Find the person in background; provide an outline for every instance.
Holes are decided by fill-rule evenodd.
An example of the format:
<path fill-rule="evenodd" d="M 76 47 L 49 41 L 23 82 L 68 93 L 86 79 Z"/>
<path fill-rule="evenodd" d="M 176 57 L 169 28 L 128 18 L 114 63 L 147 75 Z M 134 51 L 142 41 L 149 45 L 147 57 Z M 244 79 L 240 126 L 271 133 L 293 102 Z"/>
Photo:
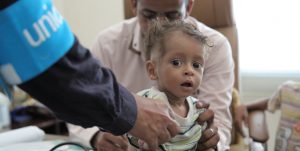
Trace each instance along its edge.
<path fill-rule="evenodd" d="M 300 140 L 299 142 L 300 134 L 300 83 L 292 81 L 287 81 L 280 86 L 273 94 L 273 95 L 267 98 L 258 99 L 257 101 L 252 102 L 248 104 L 242 104 L 236 108 L 237 114 L 235 121 L 237 128 L 242 135 L 245 136 L 242 130 L 242 123 L 245 122 L 247 126 L 248 112 L 256 110 L 265 110 L 269 111 L 273 113 L 277 110 L 281 110 L 281 116 L 277 133 L 276 137 L 275 150 L 278 151 L 300 151 Z"/>
<path fill-rule="evenodd" d="M 86 48 L 82 47 L 77 39 L 69 28 L 66 22 L 52 4 L 51 0 L 36 1 L 34 0 L 1 0 L 0 5 L 0 57 L 0 86 L 4 89 L 10 85 L 17 85 L 33 97 L 47 106 L 61 119 L 71 123 L 80 125 L 86 128 L 94 126 L 107 131 L 116 135 L 120 135 L 125 133 L 129 133 L 136 137 L 140 137 L 149 144 L 150 149 L 154 150 L 158 145 L 167 141 L 178 132 L 178 128 L 177 124 L 170 116 L 171 112 L 166 104 L 149 100 L 132 94 L 118 83 L 112 71 L 103 67 L 92 56 Z"/>
<path fill-rule="evenodd" d="M 232 120 L 229 108 L 231 103 L 231 97 L 234 80 L 234 63 L 232 57 L 230 44 L 226 38 L 221 34 L 198 21 L 194 18 L 189 16 L 192 10 L 194 0 L 132 0 L 132 10 L 137 17 L 124 21 L 101 32 L 95 42 L 91 50 L 92 54 L 98 59 L 102 61 L 103 65 L 111 69 L 115 73 L 116 77 L 120 83 L 130 90 L 135 93 L 141 90 L 146 89 L 154 85 L 154 81 L 148 80 L 145 64 L 144 36 L 149 22 L 153 20 L 163 20 L 168 19 L 169 21 L 182 20 L 195 24 L 198 29 L 211 40 L 214 46 L 209 49 L 210 54 L 205 64 L 202 83 L 197 90 L 197 97 L 201 102 L 210 102 L 210 108 L 208 109 L 199 116 L 199 121 L 205 121 L 213 119 L 213 124 L 204 131 L 198 146 L 198 150 L 212 149 L 218 144 L 218 151 L 228 150 L 231 139 L 231 130 Z M 103 144 L 101 140 L 107 141 L 107 139 L 98 139 L 97 137 L 102 135 L 98 128 L 84 129 L 73 125 L 68 129 L 72 137 L 76 137 L 87 144 L 92 144 L 97 148 L 98 144 Z M 113 141 L 110 140 L 104 144 L 108 144 Z"/>

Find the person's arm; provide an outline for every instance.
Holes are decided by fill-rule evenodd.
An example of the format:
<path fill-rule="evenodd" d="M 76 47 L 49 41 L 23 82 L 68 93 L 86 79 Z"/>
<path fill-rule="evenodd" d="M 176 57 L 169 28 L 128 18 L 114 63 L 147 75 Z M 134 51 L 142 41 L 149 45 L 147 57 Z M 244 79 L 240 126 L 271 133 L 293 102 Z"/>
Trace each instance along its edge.
<path fill-rule="evenodd" d="M 68 129 L 70 137 L 76 138 L 82 142 L 84 144 L 88 146 L 94 146 L 91 142 L 93 141 L 90 139 L 94 138 L 94 140 L 100 140 L 102 141 L 104 139 L 97 139 L 96 137 L 100 135 L 95 134 L 99 132 L 99 128 L 97 131 L 97 128 L 83 128 L 83 127 L 71 124 L 68 124 Z M 115 49 L 111 49 L 113 48 L 105 49 L 103 48 L 106 43 L 104 42 L 105 38 L 98 38 L 101 36 L 98 36 L 92 46 L 90 51 L 91 53 L 96 59 L 101 61 L 101 65 L 110 69 L 112 69 L 112 59 L 108 53 Z M 99 143 L 102 144 L 102 142 Z"/>
<path fill-rule="evenodd" d="M 262 98 L 257 100 L 246 104 L 242 104 L 238 106 L 235 110 L 235 116 L 236 114 L 234 121 L 237 131 L 239 131 L 241 135 L 245 137 L 246 136 L 244 132 L 242 126 L 244 122 L 247 127 L 248 123 L 248 116 L 249 112 L 257 110 L 263 110 L 263 111 L 267 109 L 269 98 Z"/>
<path fill-rule="evenodd" d="M 268 105 L 269 97 L 267 98 L 262 98 L 252 102 L 245 104 L 246 107 L 248 112 L 255 110 L 266 110 Z"/>
<path fill-rule="evenodd" d="M 76 40 L 70 51 L 65 56 L 43 73 L 31 80 L 24 83 L 19 86 L 33 97 L 45 104 L 48 107 L 55 112 L 58 117 L 67 121 L 68 122 L 85 127 L 99 126 L 106 130 L 110 131 L 117 135 L 123 134 L 131 129 L 135 122 L 136 116 L 136 105 L 134 97 L 124 88 L 118 84 L 113 74 L 110 70 L 101 67 L 98 62 L 92 57 L 88 50 L 83 47 Z M 76 116 L 72 115 L 76 112 Z"/>
<path fill-rule="evenodd" d="M 100 130 L 96 128 L 83 128 L 83 127 L 71 124 L 68 124 L 68 129 L 70 137 L 71 137 L 75 138 L 79 140 L 84 144 L 88 146 L 93 146 L 95 145 L 91 144 L 92 140 L 90 139 L 95 138 L 94 141 L 95 140 L 103 140 L 101 139 L 97 139 L 96 137 L 100 135 L 96 135 Z M 101 61 L 101 65 L 108 68 L 112 69 L 111 63 L 111 59 L 110 55 L 106 55 L 109 53 L 106 53 L 111 51 L 113 50 L 109 49 L 106 51 L 103 50 L 103 46 L 105 43 L 103 39 L 96 38 L 95 41 L 92 46 L 90 51 L 93 57 L 97 58 L 96 59 Z"/>

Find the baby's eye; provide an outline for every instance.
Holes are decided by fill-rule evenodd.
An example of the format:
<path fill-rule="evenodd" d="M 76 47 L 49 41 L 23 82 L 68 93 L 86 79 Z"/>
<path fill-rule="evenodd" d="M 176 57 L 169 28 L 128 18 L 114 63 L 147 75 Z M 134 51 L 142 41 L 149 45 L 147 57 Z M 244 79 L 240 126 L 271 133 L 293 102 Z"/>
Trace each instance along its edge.
<path fill-rule="evenodd" d="M 193 66 L 195 69 L 198 69 L 202 68 L 202 64 L 198 63 L 199 62 L 195 62 L 194 61 Z"/>
<path fill-rule="evenodd" d="M 171 61 L 171 64 L 174 66 L 178 67 L 182 65 L 182 64 L 181 60 L 177 59 L 175 59 Z"/>

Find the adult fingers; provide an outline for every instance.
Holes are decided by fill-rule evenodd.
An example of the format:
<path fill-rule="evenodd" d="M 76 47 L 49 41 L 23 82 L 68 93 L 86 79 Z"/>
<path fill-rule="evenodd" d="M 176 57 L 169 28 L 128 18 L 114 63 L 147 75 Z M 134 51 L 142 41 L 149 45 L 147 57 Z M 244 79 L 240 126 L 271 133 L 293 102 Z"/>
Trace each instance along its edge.
<path fill-rule="evenodd" d="M 157 150 L 158 144 L 158 140 L 156 139 L 154 140 L 153 140 L 149 142 L 146 142 L 143 146 L 142 144 L 142 149 L 146 151 L 149 151 L 147 150 L 152 151 L 153 151 Z"/>
<path fill-rule="evenodd" d="M 124 138 L 126 137 L 124 136 L 116 136 L 110 133 L 102 132 L 100 132 L 97 136 L 96 142 L 96 146 L 97 150 L 103 151 L 106 150 L 121 150 L 125 151 L 128 150 L 129 144 L 128 140 Z"/>
<path fill-rule="evenodd" d="M 203 150 L 211 148 L 215 148 L 220 139 L 220 136 L 219 136 L 217 127 L 211 127 L 209 128 L 204 131 L 202 136 L 198 144 L 199 144 L 198 146 L 199 150 Z"/>
<path fill-rule="evenodd" d="M 169 133 L 170 137 L 168 140 L 172 137 L 176 136 L 178 133 L 180 129 L 179 130 L 179 125 L 174 119 L 175 115 L 173 114 L 175 114 L 170 108 L 169 110 L 169 114 L 171 118 L 169 123 L 167 125 L 167 129 Z"/>
<path fill-rule="evenodd" d="M 197 149 L 198 151 L 207 150 L 215 150 L 216 147 L 217 149 L 217 145 L 220 139 L 220 136 L 217 134 L 214 135 L 207 141 L 199 144 Z"/>
<path fill-rule="evenodd" d="M 113 136 L 107 139 L 109 139 L 108 141 L 115 146 L 122 149 L 127 150 L 129 146 L 129 143 L 127 139 L 125 139 L 121 136 Z"/>
<path fill-rule="evenodd" d="M 239 105 L 241 106 L 238 106 L 235 110 L 234 122 L 237 130 L 239 132 L 245 137 L 245 133 L 243 131 L 243 124 L 244 122 L 247 126 L 248 124 L 247 125 L 248 121 L 248 113 L 246 107 L 243 105 Z"/>
<path fill-rule="evenodd" d="M 202 134 L 201 139 L 200 137 L 200 142 L 203 142 L 208 140 L 215 135 L 218 134 L 218 128 L 214 126 L 212 126 L 210 127 L 205 130 L 204 131 Z"/>
<path fill-rule="evenodd" d="M 127 151 L 121 148 L 119 148 L 121 147 L 117 145 L 108 141 L 104 141 L 106 142 L 102 142 L 98 143 L 96 149 L 97 147 L 97 151 L 109 151 L 113 150 L 120 151 Z"/>
<path fill-rule="evenodd" d="M 177 124 L 172 118 L 169 110 L 170 110 L 168 105 L 164 103 L 157 102 L 157 101 L 140 97 L 136 96 L 135 98 L 136 98 L 138 113 L 136 121 L 134 127 L 130 130 L 130 134 L 139 138 L 143 140 L 148 144 L 149 148 L 149 149 L 154 150 L 158 147 L 158 144 L 161 144 L 167 142 L 171 136 L 174 136 L 179 130 Z"/>

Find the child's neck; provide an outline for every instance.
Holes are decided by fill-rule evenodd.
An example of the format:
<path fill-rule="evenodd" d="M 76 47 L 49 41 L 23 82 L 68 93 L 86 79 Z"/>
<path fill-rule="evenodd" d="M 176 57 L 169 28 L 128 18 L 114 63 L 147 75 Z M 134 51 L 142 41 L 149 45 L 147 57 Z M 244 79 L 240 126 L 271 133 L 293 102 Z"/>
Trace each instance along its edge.
<path fill-rule="evenodd" d="M 184 102 L 186 102 L 186 97 L 180 97 L 182 98 L 178 97 L 177 97 L 167 92 L 165 92 L 166 95 L 168 99 L 170 105 L 173 106 L 180 106 L 184 105 Z"/>
<path fill-rule="evenodd" d="M 168 99 L 168 101 L 173 111 L 178 115 L 182 117 L 186 117 L 188 113 L 189 108 L 188 103 L 186 100 L 186 97 L 184 97 L 180 98 L 173 95 L 169 93 L 165 92 L 166 95 Z"/>

